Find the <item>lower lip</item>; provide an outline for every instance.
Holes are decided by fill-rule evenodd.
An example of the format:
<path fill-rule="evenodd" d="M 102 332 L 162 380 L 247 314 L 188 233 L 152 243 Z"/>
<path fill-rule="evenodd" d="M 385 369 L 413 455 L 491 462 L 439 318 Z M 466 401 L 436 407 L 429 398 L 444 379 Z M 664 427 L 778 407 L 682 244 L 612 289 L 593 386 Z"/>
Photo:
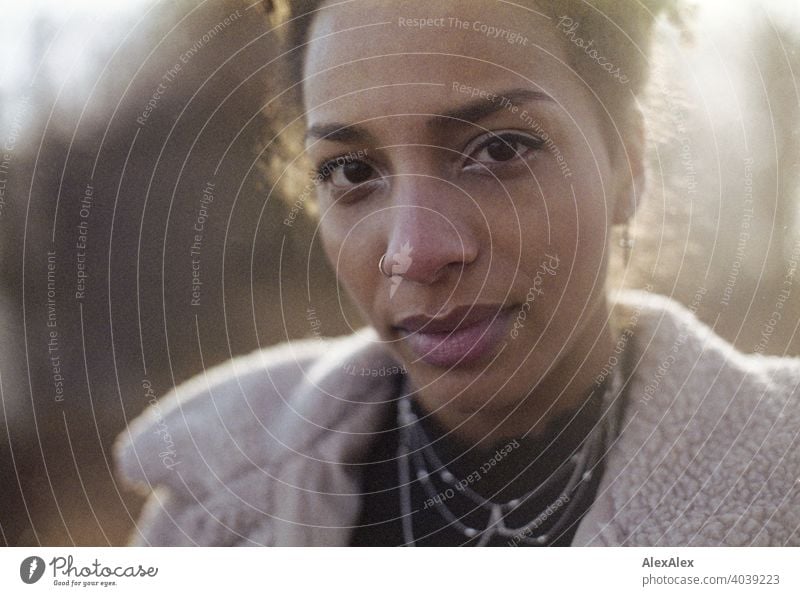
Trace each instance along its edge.
<path fill-rule="evenodd" d="M 431 333 L 417 332 L 408 334 L 403 338 L 419 359 L 429 364 L 440 367 L 448 367 L 463 366 L 474 363 L 493 351 L 505 335 L 512 315 L 512 309 L 507 309 L 497 313 L 496 317 L 490 317 L 467 327 L 450 332 Z"/>

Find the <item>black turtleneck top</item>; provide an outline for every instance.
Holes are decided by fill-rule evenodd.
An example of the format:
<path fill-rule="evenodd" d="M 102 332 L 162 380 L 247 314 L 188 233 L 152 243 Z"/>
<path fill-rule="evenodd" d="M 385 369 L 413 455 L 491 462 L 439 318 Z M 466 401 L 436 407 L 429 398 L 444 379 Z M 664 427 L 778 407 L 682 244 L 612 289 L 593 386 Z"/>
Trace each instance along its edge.
<path fill-rule="evenodd" d="M 603 471 L 602 458 L 591 468 L 591 477 L 567 499 L 562 496 L 569 477 L 571 455 L 577 453 L 590 431 L 604 415 L 620 417 L 621 407 L 614 412 L 604 412 L 603 393 L 607 387 L 598 387 L 577 411 L 566 412 L 549 421 L 544 430 L 535 437 L 502 441 L 489 449 L 480 450 L 447 433 L 411 399 L 411 406 L 438 459 L 454 477 L 456 485 L 466 486 L 493 503 L 501 503 L 523 496 L 553 475 L 550 485 L 504 515 L 504 526 L 519 529 L 538 517 L 539 521 L 535 530 L 520 534 L 532 540 L 554 527 L 562 515 L 569 514 L 556 534 L 547 539 L 550 546 L 570 546 L 580 521 L 593 502 Z M 418 455 L 398 458 L 398 450 L 401 434 L 397 420 L 397 401 L 390 408 L 376 437 L 366 463 L 361 464 L 362 484 L 362 510 L 351 540 L 351 546 L 405 546 L 402 519 L 400 465 L 408 465 L 412 530 L 415 544 L 419 546 L 475 546 L 482 536 L 467 537 L 443 516 L 439 507 L 444 504 L 465 526 L 484 529 L 490 517 L 490 511 L 479 506 L 462 491 L 445 482 L 437 473 L 430 474 L 427 487 L 417 476 Z M 486 545 L 491 546 L 528 546 L 526 541 L 494 534 Z M 426 469 L 432 473 L 435 467 L 428 461 Z"/>

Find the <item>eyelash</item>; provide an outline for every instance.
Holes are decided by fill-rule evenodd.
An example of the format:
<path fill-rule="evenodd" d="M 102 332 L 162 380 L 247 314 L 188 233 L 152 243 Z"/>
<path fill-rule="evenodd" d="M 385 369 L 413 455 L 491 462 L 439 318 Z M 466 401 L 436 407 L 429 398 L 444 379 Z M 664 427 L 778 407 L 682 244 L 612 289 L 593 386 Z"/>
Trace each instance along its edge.
<path fill-rule="evenodd" d="M 522 145 L 533 151 L 540 151 L 545 145 L 545 140 L 541 137 L 535 135 L 513 131 L 499 131 L 489 133 L 483 137 L 478 138 L 476 147 L 470 151 L 469 145 L 465 152 L 469 165 L 474 166 L 480 165 L 483 168 L 501 167 L 514 160 L 496 162 L 490 166 L 472 157 L 472 155 L 487 148 L 493 143 L 499 141 L 503 142 L 507 146 L 512 146 L 516 144 Z M 517 152 L 517 158 L 521 157 L 520 152 Z"/>
<path fill-rule="evenodd" d="M 318 179 L 322 182 L 329 180 L 336 168 L 336 164 L 337 160 L 341 160 L 344 156 L 340 156 L 325 161 L 308 172 L 308 176 L 313 180 Z M 354 160 L 347 163 L 355 163 L 358 161 Z M 364 160 L 357 160 L 360 161 Z"/>
<path fill-rule="evenodd" d="M 498 131 L 479 137 L 480 141 L 470 152 L 468 147 L 464 153 L 467 157 L 469 167 L 479 166 L 483 169 L 490 169 L 494 167 L 501 167 L 507 163 L 506 161 L 497 162 L 493 165 L 488 166 L 484 163 L 472 157 L 475 152 L 487 149 L 493 142 L 501 141 L 510 146 L 517 144 L 523 145 L 533 151 L 541 150 L 545 145 L 545 140 L 539 136 L 513 131 Z M 346 156 L 338 156 L 321 163 L 309 172 L 309 177 L 322 183 L 328 182 L 337 168 L 342 167 L 339 163 Z M 346 163 L 356 163 L 360 160 L 353 160 Z M 520 156 L 520 152 L 517 152 L 517 160 Z M 353 185 L 354 187 L 367 182 Z M 369 166 L 368 162 L 363 162 Z M 515 160 L 512 158 L 509 162 Z"/>

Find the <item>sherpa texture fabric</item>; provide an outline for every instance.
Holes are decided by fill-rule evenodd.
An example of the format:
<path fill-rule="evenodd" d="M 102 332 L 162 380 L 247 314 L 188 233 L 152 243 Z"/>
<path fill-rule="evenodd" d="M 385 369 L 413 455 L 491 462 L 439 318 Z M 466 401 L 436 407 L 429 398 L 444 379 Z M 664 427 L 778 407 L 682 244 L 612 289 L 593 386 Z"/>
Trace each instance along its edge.
<path fill-rule="evenodd" d="M 397 388 L 389 378 L 353 375 L 353 369 L 397 366 L 370 329 L 342 338 L 292 342 L 236 358 L 181 385 L 138 418 L 119 438 L 114 453 L 120 477 L 150 494 L 130 543 L 137 545 L 313 545 L 347 546 L 360 509 L 358 466 L 346 466 L 368 452 L 372 435 Z M 739 353 L 681 305 L 667 297 L 628 291 L 617 298 L 613 315 L 619 329 L 626 330 L 631 369 L 625 392 L 625 413 L 619 436 L 607 452 L 606 467 L 596 500 L 580 524 L 573 546 L 800 546 L 800 360 Z"/>

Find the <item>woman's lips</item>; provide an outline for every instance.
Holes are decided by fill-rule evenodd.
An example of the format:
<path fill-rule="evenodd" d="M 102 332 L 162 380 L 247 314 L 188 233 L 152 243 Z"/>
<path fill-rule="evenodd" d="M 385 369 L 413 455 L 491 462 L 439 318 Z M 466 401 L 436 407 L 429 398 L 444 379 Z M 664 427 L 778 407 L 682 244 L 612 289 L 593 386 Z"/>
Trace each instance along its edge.
<path fill-rule="evenodd" d="M 409 317 L 400 321 L 397 326 L 404 340 L 419 359 L 431 365 L 442 367 L 464 366 L 475 362 L 493 351 L 505 335 L 513 314 L 514 308 L 510 307 L 503 309 L 501 305 L 477 305 L 470 307 L 455 308 L 447 317 L 433 318 L 422 316 Z"/>

